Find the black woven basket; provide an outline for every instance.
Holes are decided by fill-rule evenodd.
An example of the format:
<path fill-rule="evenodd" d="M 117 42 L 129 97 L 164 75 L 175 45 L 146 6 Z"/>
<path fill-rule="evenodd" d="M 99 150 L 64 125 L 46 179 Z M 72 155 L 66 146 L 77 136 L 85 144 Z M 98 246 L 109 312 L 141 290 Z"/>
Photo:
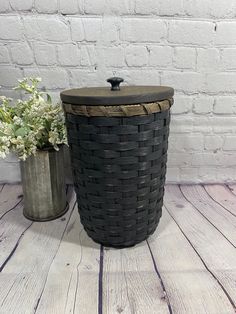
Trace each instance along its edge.
<path fill-rule="evenodd" d="M 81 221 L 88 235 L 95 241 L 107 246 L 120 247 L 132 246 L 144 240 L 155 231 L 161 216 L 166 169 L 167 152 L 170 116 L 169 108 L 172 103 L 171 99 L 166 102 L 162 102 L 138 105 L 145 109 L 145 114 L 130 116 L 110 116 L 104 117 L 90 116 L 89 105 L 86 109 L 86 116 L 81 114 L 81 106 L 78 114 L 76 107 L 64 105 L 66 113 L 66 120 L 75 187 Z M 127 115 L 127 111 L 120 114 Z M 149 113 L 158 109 L 158 112 Z M 128 108 L 133 112 L 133 107 Z M 103 107 L 102 112 L 106 114 Z"/>

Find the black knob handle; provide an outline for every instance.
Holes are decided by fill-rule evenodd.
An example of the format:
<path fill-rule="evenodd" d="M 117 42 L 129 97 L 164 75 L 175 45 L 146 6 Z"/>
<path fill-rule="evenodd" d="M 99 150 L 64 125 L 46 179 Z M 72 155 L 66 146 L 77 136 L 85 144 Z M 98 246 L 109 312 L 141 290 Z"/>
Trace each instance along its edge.
<path fill-rule="evenodd" d="M 120 82 L 121 84 L 124 80 L 123 78 L 117 77 L 114 77 L 107 79 L 107 83 L 108 81 L 111 85 L 111 90 L 114 91 L 119 91 L 120 89 Z"/>

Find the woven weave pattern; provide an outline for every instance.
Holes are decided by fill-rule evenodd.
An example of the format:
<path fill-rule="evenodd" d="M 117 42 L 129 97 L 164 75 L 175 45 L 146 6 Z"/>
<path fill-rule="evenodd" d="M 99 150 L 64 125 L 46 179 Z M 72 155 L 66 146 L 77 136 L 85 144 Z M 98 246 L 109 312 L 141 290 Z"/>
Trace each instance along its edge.
<path fill-rule="evenodd" d="M 135 116 L 142 115 L 147 115 L 167 110 L 172 106 L 173 102 L 173 98 L 153 103 L 139 104 L 127 105 L 99 106 L 79 105 L 81 106 L 64 103 L 63 105 L 66 112 L 77 115 L 83 115 L 89 117 L 89 116 L 106 117 L 106 116 L 115 117 Z"/>
<path fill-rule="evenodd" d="M 97 242 L 108 246 L 119 247 L 131 246 L 142 241 L 155 231 L 161 215 L 166 168 L 167 146 L 170 115 L 168 110 L 162 112 L 146 115 L 131 117 L 87 117 L 66 113 L 69 143 L 71 151 L 72 166 L 80 216 L 83 225 L 89 236 Z"/>

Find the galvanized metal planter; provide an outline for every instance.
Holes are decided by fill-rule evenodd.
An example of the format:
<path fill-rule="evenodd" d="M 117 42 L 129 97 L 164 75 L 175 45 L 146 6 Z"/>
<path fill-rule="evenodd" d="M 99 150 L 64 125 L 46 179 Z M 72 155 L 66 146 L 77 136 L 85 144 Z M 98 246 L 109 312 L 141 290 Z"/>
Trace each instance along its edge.
<path fill-rule="evenodd" d="M 21 161 L 21 172 L 23 189 L 24 199 L 24 209 L 23 213 L 26 218 L 35 221 L 48 221 L 59 217 L 65 213 L 68 209 L 66 201 L 66 191 L 64 167 L 64 163 L 63 146 L 61 146 L 59 152 L 52 149 L 37 151 L 36 155 L 30 157 L 25 161 Z"/>

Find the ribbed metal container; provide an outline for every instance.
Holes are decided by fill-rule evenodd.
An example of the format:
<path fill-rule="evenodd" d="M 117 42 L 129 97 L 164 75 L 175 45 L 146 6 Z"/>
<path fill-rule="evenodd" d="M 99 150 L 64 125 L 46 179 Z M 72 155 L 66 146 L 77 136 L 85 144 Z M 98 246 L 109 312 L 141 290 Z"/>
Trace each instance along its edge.
<path fill-rule="evenodd" d="M 37 151 L 36 155 L 30 157 L 25 161 L 21 161 L 21 172 L 23 189 L 24 199 L 24 209 L 23 213 L 26 218 L 35 221 L 46 221 L 54 219 L 61 216 L 67 211 L 66 196 L 66 191 L 64 167 L 64 161 L 63 146 L 61 146 L 59 152 L 52 149 L 46 150 L 41 150 Z"/>

